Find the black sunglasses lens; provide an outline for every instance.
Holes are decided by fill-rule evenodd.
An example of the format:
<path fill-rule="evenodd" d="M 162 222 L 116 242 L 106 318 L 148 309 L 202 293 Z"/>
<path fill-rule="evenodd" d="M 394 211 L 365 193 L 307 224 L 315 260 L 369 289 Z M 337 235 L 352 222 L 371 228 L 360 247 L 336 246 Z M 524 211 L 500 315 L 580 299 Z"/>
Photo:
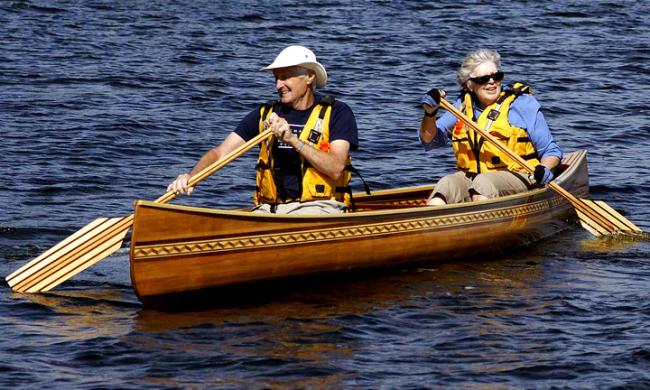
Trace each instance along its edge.
<path fill-rule="evenodd" d="M 491 75 L 487 75 L 478 77 L 472 79 L 472 81 L 478 84 L 484 84 L 490 81 Z"/>
<path fill-rule="evenodd" d="M 504 72 L 500 71 L 497 72 L 490 75 L 488 75 L 472 78 L 470 78 L 470 80 L 477 84 L 485 84 L 491 80 L 489 79 L 493 79 L 496 81 L 501 81 L 504 77 Z"/>

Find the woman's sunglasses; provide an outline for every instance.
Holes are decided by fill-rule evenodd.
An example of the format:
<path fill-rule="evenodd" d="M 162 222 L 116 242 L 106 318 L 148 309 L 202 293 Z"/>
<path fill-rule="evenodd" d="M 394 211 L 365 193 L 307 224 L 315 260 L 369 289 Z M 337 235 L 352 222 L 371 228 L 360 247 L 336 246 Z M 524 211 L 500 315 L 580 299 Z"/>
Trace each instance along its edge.
<path fill-rule="evenodd" d="M 482 85 L 487 83 L 488 82 L 492 79 L 495 81 L 501 81 L 504 77 L 504 72 L 500 71 L 498 71 L 492 74 L 476 77 L 470 77 L 469 80 L 476 84 Z"/>

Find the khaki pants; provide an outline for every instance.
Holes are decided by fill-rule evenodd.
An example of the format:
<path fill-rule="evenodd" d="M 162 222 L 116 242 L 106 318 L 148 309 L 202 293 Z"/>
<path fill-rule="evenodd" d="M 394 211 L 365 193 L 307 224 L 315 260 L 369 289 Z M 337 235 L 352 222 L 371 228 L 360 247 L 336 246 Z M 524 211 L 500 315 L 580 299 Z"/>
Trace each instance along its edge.
<path fill-rule="evenodd" d="M 467 202 L 471 201 L 472 194 L 479 194 L 491 198 L 509 195 L 525 191 L 534 186 L 534 179 L 531 180 L 526 174 L 517 172 L 505 171 L 493 171 L 479 174 L 472 179 L 463 172 L 457 172 L 443 177 L 434 187 L 433 193 L 443 196 L 448 204 Z"/>
<path fill-rule="evenodd" d="M 337 214 L 342 213 L 346 210 L 346 206 L 344 203 L 334 200 L 318 200 L 320 201 L 298 202 L 293 202 L 276 205 L 274 211 L 272 206 L 268 204 L 263 204 L 256 207 L 251 210 L 252 212 L 263 213 L 290 214 L 298 215 L 321 214 Z"/>

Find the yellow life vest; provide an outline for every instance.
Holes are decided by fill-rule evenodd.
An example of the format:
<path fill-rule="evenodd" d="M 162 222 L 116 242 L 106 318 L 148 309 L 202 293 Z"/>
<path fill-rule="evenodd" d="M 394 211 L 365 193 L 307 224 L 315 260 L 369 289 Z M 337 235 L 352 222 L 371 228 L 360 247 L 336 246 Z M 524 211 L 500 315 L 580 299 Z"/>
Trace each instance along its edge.
<path fill-rule="evenodd" d="M 509 123 L 508 116 L 511 105 L 515 99 L 523 93 L 532 94 L 530 87 L 520 83 L 515 83 L 512 88 L 502 92 L 496 102 L 485 108 L 476 121 L 477 125 L 487 131 L 534 167 L 540 163 L 538 154 L 526 131 Z M 462 121 L 458 121 L 452 131 L 452 143 L 457 162 L 458 169 L 470 173 L 476 173 L 503 170 L 526 172 L 521 166 L 503 154 L 489 142 L 485 141 L 478 133 L 470 129 Z M 469 118 L 474 118 L 472 97 L 471 93 L 465 93 L 461 109 Z"/>
<path fill-rule="evenodd" d="M 310 163 L 300 156 L 302 178 L 300 200 L 302 202 L 318 200 L 331 200 L 336 199 L 350 206 L 351 196 L 350 182 L 352 173 L 351 158 L 347 157 L 346 168 L 340 178 L 335 181 L 312 167 Z M 278 185 L 283 185 L 281 179 L 276 177 L 275 170 L 275 161 L 273 157 L 274 144 L 278 141 L 272 137 L 261 144 L 257 166 L 256 181 L 256 190 L 253 197 L 254 205 L 287 203 L 299 199 L 280 199 L 278 192 Z M 326 96 L 315 106 L 298 138 L 320 151 L 329 152 L 330 130 L 329 126 L 332 107 L 334 103 L 334 99 Z M 273 111 L 275 102 L 264 104 L 260 107 L 260 114 L 259 131 L 263 132 L 263 122 Z"/>

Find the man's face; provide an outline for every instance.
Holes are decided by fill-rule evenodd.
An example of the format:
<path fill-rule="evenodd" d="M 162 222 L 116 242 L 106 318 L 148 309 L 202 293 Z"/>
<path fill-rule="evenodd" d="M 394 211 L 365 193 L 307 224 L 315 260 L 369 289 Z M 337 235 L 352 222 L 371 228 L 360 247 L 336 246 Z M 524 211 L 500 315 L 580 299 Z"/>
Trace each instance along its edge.
<path fill-rule="evenodd" d="M 298 66 L 291 66 L 293 67 L 279 68 L 273 71 L 276 81 L 276 87 L 282 103 L 292 106 L 296 106 L 300 102 L 307 96 L 311 94 L 311 85 L 314 81 L 314 76 L 309 74 L 307 70 Z"/>

